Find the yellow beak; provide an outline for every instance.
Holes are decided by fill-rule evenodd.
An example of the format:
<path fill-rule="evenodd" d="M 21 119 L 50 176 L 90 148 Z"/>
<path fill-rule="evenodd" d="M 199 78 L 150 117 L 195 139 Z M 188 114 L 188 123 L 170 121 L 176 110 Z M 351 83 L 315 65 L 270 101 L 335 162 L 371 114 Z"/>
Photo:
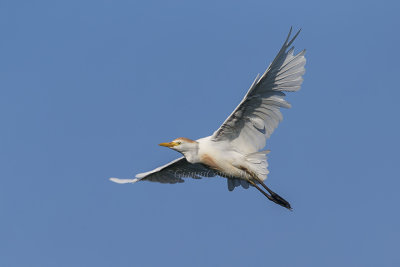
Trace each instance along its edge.
<path fill-rule="evenodd" d="M 179 144 L 176 142 L 169 142 L 167 143 L 162 143 L 158 144 L 161 146 L 168 147 L 170 148 L 175 146 Z"/>

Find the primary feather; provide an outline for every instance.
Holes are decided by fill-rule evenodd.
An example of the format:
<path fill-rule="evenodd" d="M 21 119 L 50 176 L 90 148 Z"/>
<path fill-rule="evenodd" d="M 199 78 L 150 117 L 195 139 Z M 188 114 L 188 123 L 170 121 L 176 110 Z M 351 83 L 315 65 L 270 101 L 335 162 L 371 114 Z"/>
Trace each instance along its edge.
<path fill-rule="evenodd" d="M 306 60 L 304 56 L 305 50 L 294 56 L 294 47 L 288 49 L 300 32 L 300 31 L 289 41 L 291 30 L 288 36 L 282 47 L 276 57 L 261 77 L 257 76 L 247 93 L 239 105 L 212 136 L 214 141 L 230 140 L 231 144 L 244 153 L 249 153 L 256 152 L 265 147 L 267 140 L 283 118 L 279 108 L 290 108 L 290 104 L 285 100 L 283 91 L 295 91 L 299 90 L 303 80 L 302 76 L 305 72 L 305 67 Z"/>

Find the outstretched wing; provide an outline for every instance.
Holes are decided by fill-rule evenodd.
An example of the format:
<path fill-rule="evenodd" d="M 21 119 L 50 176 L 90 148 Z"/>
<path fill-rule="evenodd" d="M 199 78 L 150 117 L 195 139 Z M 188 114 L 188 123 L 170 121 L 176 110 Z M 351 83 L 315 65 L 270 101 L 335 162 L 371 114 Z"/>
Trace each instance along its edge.
<path fill-rule="evenodd" d="M 118 183 L 134 183 L 138 181 L 144 180 L 154 182 L 167 183 L 172 184 L 185 182 L 182 178 L 188 177 L 196 179 L 200 179 L 202 177 L 211 177 L 215 176 L 215 172 L 201 164 L 195 164 L 189 163 L 183 156 L 163 166 L 157 168 L 151 171 L 144 173 L 137 174 L 135 179 L 128 179 L 110 178 L 111 181 Z"/>
<path fill-rule="evenodd" d="M 293 38 L 289 41 L 292 30 L 291 28 L 287 38 L 282 47 L 273 61 L 261 77 L 257 76 L 247 93 L 241 102 L 229 117 L 225 121 L 218 130 L 214 132 L 212 139 L 215 141 L 228 141 L 239 150 L 245 153 L 254 153 L 265 147 L 266 141 L 283 118 L 279 107 L 290 108 L 290 104 L 284 100 L 284 91 L 290 92 L 299 90 L 303 80 L 302 76 L 305 72 L 305 67 L 306 60 L 304 56 L 305 50 L 294 56 L 294 47 L 289 48 L 300 32 L 299 30 Z"/>

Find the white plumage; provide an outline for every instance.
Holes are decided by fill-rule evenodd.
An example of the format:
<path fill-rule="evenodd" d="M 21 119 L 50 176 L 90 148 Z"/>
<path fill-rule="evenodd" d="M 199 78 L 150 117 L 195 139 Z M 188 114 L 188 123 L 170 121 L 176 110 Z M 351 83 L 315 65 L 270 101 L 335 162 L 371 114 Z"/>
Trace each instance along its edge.
<path fill-rule="evenodd" d="M 284 91 L 292 92 L 299 90 L 303 80 L 302 76 L 305 72 L 305 50 L 295 55 L 294 49 L 291 45 L 300 32 L 299 30 L 290 41 L 291 29 L 288 36 L 278 54 L 261 77 L 257 76 L 244 98 L 232 113 L 213 135 L 195 141 L 185 138 L 178 138 L 171 142 L 159 144 L 180 152 L 184 156 L 149 172 L 138 174 L 135 179 L 126 179 L 110 178 L 111 181 L 118 183 L 133 183 L 143 180 L 164 183 L 182 183 L 184 177 L 194 178 L 220 176 L 227 178 L 229 191 L 240 185 L 247 189 L 251 185 L 255 187 L 273 202 L 290 209 L 290 204 L 267 187 L 263 182 L 267 177 L 268 173 L 267 151 L 259 151 L 265 147 L 267 140 L 282 119 L 280 108 L 290 108 L 290 104 L 284 99 Z M 266 192 L 258 186 L 260 183 Z"/>

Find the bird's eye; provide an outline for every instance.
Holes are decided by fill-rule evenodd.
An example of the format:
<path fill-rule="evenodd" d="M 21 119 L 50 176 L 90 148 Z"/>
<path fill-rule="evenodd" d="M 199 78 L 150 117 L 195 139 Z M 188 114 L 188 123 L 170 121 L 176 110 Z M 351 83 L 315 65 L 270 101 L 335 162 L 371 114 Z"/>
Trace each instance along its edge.
<path fill-rule="evenodd" d="M 181 143 L 182 142 L 178 141 L 177 144 L 180 145 Z"/>

